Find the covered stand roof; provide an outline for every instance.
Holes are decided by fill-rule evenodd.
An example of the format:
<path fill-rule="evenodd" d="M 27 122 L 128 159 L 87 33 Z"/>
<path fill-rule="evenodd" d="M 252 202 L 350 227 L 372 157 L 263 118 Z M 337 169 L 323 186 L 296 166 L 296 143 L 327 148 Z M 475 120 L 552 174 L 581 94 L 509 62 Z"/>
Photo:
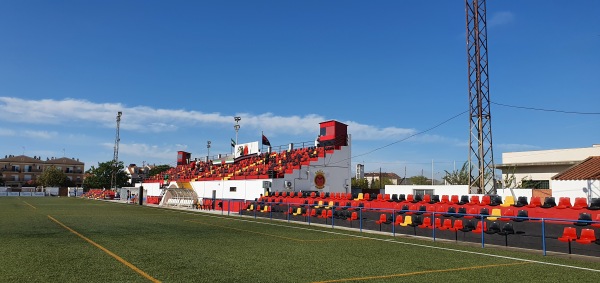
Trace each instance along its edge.
<path fill-rule="evenodd" d="M 584 160 L 580 163 L 571 167 L 568 169 L 552 177 L 553 180 L 600 180 L 600 156 L 591 156 Z"/>

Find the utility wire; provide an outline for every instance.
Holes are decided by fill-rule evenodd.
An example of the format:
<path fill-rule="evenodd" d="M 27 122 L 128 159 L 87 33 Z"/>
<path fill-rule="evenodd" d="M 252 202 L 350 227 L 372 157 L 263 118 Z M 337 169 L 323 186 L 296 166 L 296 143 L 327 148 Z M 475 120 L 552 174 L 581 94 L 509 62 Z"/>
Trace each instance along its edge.
<path fill-rule="evenodd" d="M 374 149 L 365 153 L 359 154 L 360 155 L 351 156 L 350 158 L 344 159 L 334 163 L 331 164 L 335 164 L 338 163 L 354 158 L 364 156 L 388 147 L 407 140 L 416 136 L 426 133 L 435 129 L 468 112 L 470 110 L 466 110 L 447 119 L 442 122 L 435 125 L 425 130 L 415 133 L 404 138 L 380 147 Z"/>
<path fill-rule="evenodd" d="M 402 139 L 374 149 L 365 153 L 353 156 L 349 158 L 350 159 L 367 155 L 380 150 L 396 144 L 407 140 L 418 135 L 426 133 L 435 129 L 468 112 L 468 110 L 453 116 L 438 124 L 423 131 L 413 134 Z M 600 112 L 590 112 L 568 111 L 552 109 L 547 109 L 530 107 L 510 105 L 501 103 L 493 102 L 489 103 L 493 104 L 506 107 L 523 109 L 530 110 L 550 112 L 569 114 L 588 115 L 600 115 Z M 348 160 L 348 159 L 344 159 L 332 164 L 342 162 Z"/>
<path fill-rule="evenodd" d="M 505 104 L 493 102 L 490 102 L 490 103 L 501 106 L 513 108 L 517 108 L 522 109 L 539 111 L 552 112 L 568 114 L 590 115 L 600 115 L 600 112 L 586 112 L 572 111 L 568 111 L 552 109 L 535 108 L 533 107 L 518 106 Z"/>

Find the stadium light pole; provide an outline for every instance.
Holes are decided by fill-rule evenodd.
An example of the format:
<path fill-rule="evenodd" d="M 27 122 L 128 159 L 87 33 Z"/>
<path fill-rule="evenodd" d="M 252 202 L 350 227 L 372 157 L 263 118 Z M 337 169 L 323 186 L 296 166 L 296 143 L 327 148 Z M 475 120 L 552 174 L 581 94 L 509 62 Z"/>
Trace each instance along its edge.
<path fill-rule="evenodd" d="M 210 153 L 211 141 L 209 141 L 211 140 L 207 141 L 207 159 L 206 161 L 207 163 L 210 158 Z"/>
<path fill-rule="evenodd" d="M 234 118 L 234 119 L 236 123 L 234 126 L 234 127 L 236 134 L 236 138 L 235 142 L 237 146 L 238 143 L 238 132 L 240 128 L 239 122 L 241 119 L 241 117 L 237 116 L 235 117 Z"/>

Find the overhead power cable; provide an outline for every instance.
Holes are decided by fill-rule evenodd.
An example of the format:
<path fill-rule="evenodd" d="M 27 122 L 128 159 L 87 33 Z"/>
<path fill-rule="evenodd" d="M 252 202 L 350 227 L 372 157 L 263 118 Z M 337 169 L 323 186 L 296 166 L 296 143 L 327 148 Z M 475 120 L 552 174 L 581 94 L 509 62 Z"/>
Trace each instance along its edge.
<path fill-rule="evenodd" d="M 370 151 L 357 155 L 351 157 L 347 159 L 344 159 L 330 164 L 334 164 L 339 163 L 345 161 L 349 159 L 355 158 L 370 154 L 372 153 L 388 147 L 407 140 L 416 136 L 424 134 L 437 128 L 464 114 L 469 112 L 470 111 L 466 110 L 447 119 L 425 130 L 415 133 L 404 138 L 385 145 L 374 149 Z"/>
<path fill-rule="evenodd" d="M 518 106 L 505 104 L 495 102 L 491 102 L 492 104 L 506 107 L 522 109 L 539 111 L 552 112 L 568 114 L 589 115 L 600 115 L 600 112 L 586 112 L 572 111 L 568 111 L 552 109 L 535 108 L 533 107 Z"/>

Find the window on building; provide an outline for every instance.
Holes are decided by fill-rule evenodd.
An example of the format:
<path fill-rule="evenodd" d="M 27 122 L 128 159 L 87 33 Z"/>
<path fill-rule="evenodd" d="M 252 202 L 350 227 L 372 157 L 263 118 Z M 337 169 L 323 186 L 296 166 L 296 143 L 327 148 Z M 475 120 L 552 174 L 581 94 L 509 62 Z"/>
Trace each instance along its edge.
<path fill-rule="evenodd" d="M 549 180 L 524 180 L 522 183 L 522 187 L 525 188 L 544 189 L 549 189 Z"/>
<path fill-rule="evenodd" d="M 230 192 L 236 192 L 237 191 L 237 187 L 230 187 Z"/>
<path fill-rule="evenodd" d="M 423 195 L 427 194 L 429 195 L 433 195 L 434 191 L 433 189 L 414 189 L 413 192 L 414 195 Z"/>
<path fill-rule="evenodd" d="M 28 181 L 32 180 L 32 175 L 24 175 L 24 181 Z"/>

